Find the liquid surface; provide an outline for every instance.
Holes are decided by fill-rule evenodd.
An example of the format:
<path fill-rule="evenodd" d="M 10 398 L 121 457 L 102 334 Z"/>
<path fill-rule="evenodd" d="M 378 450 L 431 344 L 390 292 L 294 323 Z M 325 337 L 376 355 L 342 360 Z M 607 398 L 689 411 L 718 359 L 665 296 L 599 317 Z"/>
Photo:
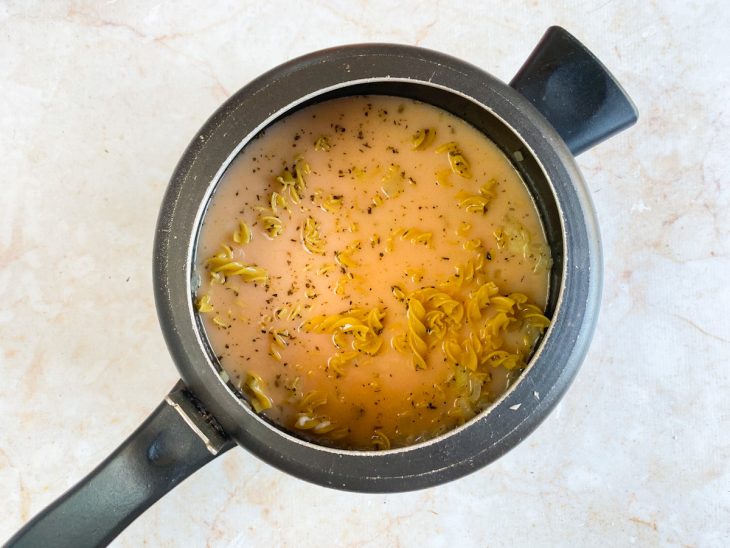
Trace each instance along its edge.
<path fill-rule="evenodd" d="M 294 433 L 323 444 L 356 449 L 385 449 L 424 441 L 465 422 L 497 399 L 525 366 L 536 340 L 549 322 L 542 314 L 546 301 L 550 258 L 536 209 L 519 175 L 495 145 L 475 128 L 433 106 L 400 97 L 367 96 L 338 99 L 311 106 L 283 119 L 245 147 L 222 178 L 201 226 L 197 257 L 200 280 L 196 301 L 209 342 L 224 369 L 257 410 Z"/>

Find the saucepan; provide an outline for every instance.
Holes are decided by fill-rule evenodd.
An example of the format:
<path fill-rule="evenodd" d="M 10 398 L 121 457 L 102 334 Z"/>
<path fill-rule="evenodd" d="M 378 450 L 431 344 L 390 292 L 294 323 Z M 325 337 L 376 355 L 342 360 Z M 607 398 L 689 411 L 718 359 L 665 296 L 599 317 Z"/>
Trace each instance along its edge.
<path fill-rule="evenodd" d="M 509 85 L 463 61 L 435 51 L 402 45 L 370 44 L 339 47 L 308 54 L 273 69 L 242 88 L 215 112 L 193 139 L 172 175 L 159 215 L 154 250 L 154 289 L 159 319 L 169 350 L 182 378 L 150 417 L 109 457 L 77 485 L 31 521 L 9 541 L 9 546 L 91 546 L 107 544 L 143 511 L 197 469 L 238 444 L 266 462 L 290 474 L 323 486 L 363 492 L 393 492 L 419 489 L 447 482 L 486 466 L 523 440 L 549 413 L 569 387 L 587 351 L 599 309 L 602 279 L 602 260 L 598 227 L 589 194 L 573 157 L 636 122 L 638 114 L 629 97 L 604 66 L 567 31 L 552 26 Z M 340 450 L 317 445 L 297 437 L 256 414 L 221 369 L 206 340 L 193 302 L 196 239 L 205 209 L 219 179 L 240 150 L 264 128 L 302 107 L 331 98 L 365 94 L 402 96 L 433 104 L 469 122 L 498 144 L 524 179 L 540 213 L 553 256 L 547 312 L 552 321 L 520 379 L 493 405 L 466 424 L 431 441 L 404 448 L 369 452 Z"/>

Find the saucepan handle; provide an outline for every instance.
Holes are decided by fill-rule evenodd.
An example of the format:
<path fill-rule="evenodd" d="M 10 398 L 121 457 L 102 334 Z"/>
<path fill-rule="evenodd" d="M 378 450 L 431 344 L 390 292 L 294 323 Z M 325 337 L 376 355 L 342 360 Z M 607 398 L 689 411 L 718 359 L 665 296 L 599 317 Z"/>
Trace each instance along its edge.
<path fill-rule="evenodd" d="M 561 27 L 554 26 L 549 28 L 530 56 L 509 84 L 528 99 L 545 117 L 558 132 L 575 156 L 634 124 L 638 118 L 638 111 L 630 98 L 604 65 L 584 46 L 574 37 Z"/>
<path fill-rule="evenodd" d="M 212 423 L 201 407 L 180 382 L 139 428 L 99 466 L 80 482 L 38 515 L 8 541 L 6 547 L 88 547 L 105 546 L 152 504 L 195 471 L 234 445 L 226 435 Z"/>

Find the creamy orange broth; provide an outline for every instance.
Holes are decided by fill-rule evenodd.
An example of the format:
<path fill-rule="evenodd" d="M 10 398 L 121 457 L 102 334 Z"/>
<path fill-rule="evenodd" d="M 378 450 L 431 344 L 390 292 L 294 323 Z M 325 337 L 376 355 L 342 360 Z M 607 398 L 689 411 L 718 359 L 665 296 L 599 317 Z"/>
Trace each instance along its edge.
<path fill-rule="evenodd" d="M 306 108 L 276 123 L 244 148 L 219 183 L 203 221 L 197 253 L 200 281 L 196 302 L 211 346 L 226 372 L 257 410 L 290 431 L 323 444 L 352 449 L 383 449 L 411 444 L 434 437 L 470 419 L 500 396 L 522 369 L 547 321 L 540 313 L 546 302 L 550 256 L 536 210 L 521 178 L 497 146 L 469 124 L 433 106 L 397 97 L 367 96 L 332 100 Z"/>

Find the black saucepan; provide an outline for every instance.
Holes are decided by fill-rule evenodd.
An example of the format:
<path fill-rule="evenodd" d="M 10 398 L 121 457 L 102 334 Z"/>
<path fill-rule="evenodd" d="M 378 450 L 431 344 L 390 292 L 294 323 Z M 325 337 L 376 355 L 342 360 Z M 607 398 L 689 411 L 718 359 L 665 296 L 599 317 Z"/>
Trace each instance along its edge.
<path fill-rule="evenodd" d="M 568 388 L 585 355 L 596 322 L 602 283 L 602 262 L 598 229 L 591 201 L 573 157 L 637 121 L 637 111 L 618 83 L 592 54 L 562 28 L 551 27 L 509 86 L 462 60 L 432 51 L 403 45 L 365 44 L 319 51 L 281 65 L 242 88 L 209 119 L 185 151 L 173 175 L 162 204 L 154 249 L 155 296 L 162 331 L 182 379 L 138 430 L 88 476 L 29 523 L 9 541 L 8 546 L 92 546 L 108 543 L 144 510 L 198 468 L 237 444 L 283 471 L 325 486 L 366 492 L 393 492 L 423 488 L 453 480 L 488 464 L 522 441 L 548 414 Z M 554 257 L 547 314 L 553 321 L 519 381 L 494 405 L 463 426 L 429 442 L 401 449 L 376 452 L 358 452 L 327 448 L 301 440 L 255 414 L 236 388 L 219 375 L 220 367 L 209 348 L 193 306 L 194 257 L 197 235 L 204 211 L 219 179 L 239 151 L 260 131 L 282 117 L 309 104 L 336 97 L 366 94 L 396 95 L 427 102 L 455 114 L 485 133 L 505 152 L 524 179 L 538 207 Z"/>

